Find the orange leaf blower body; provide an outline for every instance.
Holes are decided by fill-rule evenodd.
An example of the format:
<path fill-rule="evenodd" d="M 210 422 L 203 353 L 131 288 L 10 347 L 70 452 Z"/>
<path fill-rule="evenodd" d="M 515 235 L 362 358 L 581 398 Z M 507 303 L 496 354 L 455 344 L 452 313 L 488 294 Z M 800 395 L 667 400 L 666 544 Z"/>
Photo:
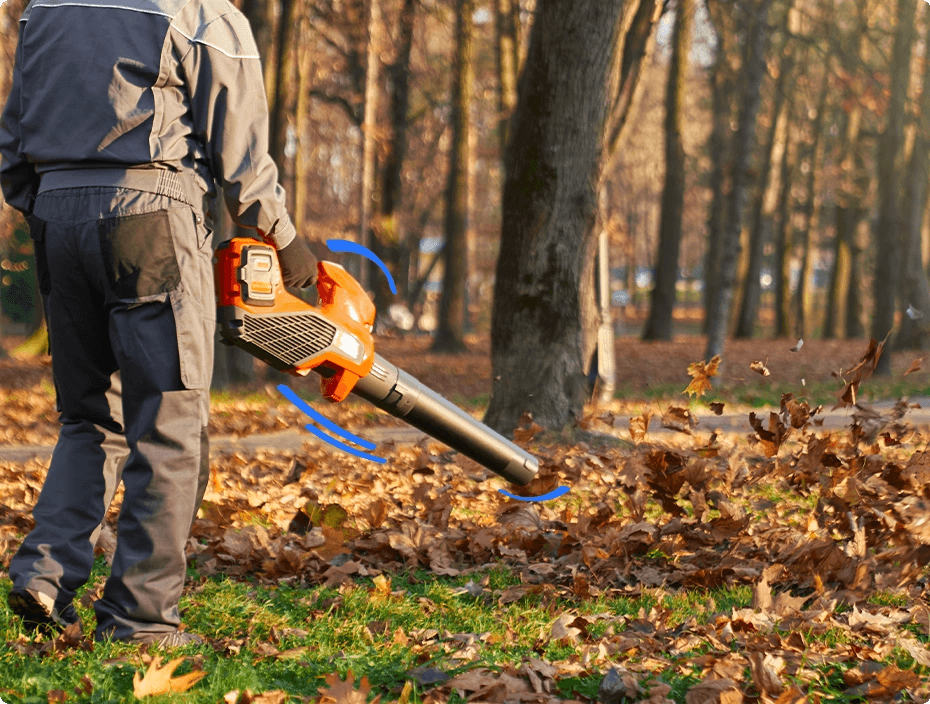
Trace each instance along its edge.
<path fill-rule="evenodd" d="M 372 334 L 376 308 L 358 282 L 336 263 L 318 262 L 319 306 L 313 306 L 284 290 L 275 248 L 252 238 L 234 238 L 217 247 L 215 271 L 220 329 L 223 342 L 238 346 L 277 369 L 302 376 L 314 371 L 321 375 L 322 396 L 336 403 L 352 392 L 382 410 L 405 421 L 516 484 L 525 485 L 538 473 L 538 460 L 375 353 Z"/>

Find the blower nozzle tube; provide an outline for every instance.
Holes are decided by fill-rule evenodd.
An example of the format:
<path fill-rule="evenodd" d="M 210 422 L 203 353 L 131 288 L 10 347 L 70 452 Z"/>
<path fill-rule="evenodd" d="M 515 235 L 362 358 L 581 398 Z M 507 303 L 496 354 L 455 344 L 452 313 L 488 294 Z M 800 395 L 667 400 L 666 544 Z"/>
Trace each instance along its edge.
<path fill-rule="evenodd" d="M 387 413 L 399 418 L 434 438 L 444 443 L 517 485 L 527 485 L 539 471 L 537 459 L 493 430 L 476 420 L 405 372 L 376 354 L 371 371 L 356 383 L 353 392 Z"/>

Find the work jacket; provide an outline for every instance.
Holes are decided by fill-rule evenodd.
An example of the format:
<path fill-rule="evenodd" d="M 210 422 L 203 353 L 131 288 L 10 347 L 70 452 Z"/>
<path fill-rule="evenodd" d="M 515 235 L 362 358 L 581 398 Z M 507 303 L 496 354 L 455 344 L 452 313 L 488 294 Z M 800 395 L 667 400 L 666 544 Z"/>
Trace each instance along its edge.
<path fill-rule="evenodd" d="M 214 183 L 221 184 L 231 218 L 239 225 L 270 235 L 280 250 L 296 236 L 286 211 L 284 191 L 277 183 L 278 171 L 268 152 L 268 109 L 258 51 L 246 17 L 227 0 L 31 0 L 21 17 L 12 88 L 0 122 L 0 185 L 7 203 L 28 215 L 44 177 L 58 187 L 112 185 L 112 174 L 122 169 L 161 169 L 180 174 L 200 188 L 200 195 L 215 193 Z"/>

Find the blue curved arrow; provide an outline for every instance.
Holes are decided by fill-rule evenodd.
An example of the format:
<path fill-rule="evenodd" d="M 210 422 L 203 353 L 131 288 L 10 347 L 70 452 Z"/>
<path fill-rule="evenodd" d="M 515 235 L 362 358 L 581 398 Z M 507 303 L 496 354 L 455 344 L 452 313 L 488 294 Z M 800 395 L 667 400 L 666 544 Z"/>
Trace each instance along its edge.
<path fill-rule="evenodd" d="M 343 429 L 331 421 L 304 402 L 301 398 L 286 385 L 281 384 L 276 387 L 289 401 L 315 421 L 337 435 L 368 450 L 376 449 L 376 445 Z M 363 452 L 341 442 L 311 425 L 306 425 L 306 429 L 319 438 L 334 446 L 358 457 L 379 463 L 385 463 L 386 459 Z"/>
<path fill-rule="evenodd" d="M 538 502 L 547 501 L 555 499 L 565 495 L 570 491 L 570 488 L 565 486 L 561 486 L 551 492 L 540 496 L 532 497 L 517 496 L 499 488 L 500 493 L 501 493 L 510 498 L 523 501 Z"/>
<path fill-rule="evenodd" d="M 335 253 L 347 252 L 357 254 L 366 258 L 374 263 L 380 268 L 387 278 L 392 294 L 397 294 L 396 286 L 392 276 L 383 261 L 369 249 L 359 244 L 349 240 L 335 239 L 328 239 L 326 242 L 329 249 Z"/>

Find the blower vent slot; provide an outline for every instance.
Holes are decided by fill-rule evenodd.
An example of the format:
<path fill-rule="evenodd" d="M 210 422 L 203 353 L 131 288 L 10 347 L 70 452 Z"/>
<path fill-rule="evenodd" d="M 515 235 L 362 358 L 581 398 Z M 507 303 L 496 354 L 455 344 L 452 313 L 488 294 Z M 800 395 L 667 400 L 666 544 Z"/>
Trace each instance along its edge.
<path fill-rule="evenodd" d="M 299 314 L 262 315 L 258 316 L 246 314 L 244 318 L 243 341 L 251 343 L 288 365 L 293 366 L 325 350 L 333 341 L 337 328 L 321 317 L 316 315 L 303 313 Z"/>

